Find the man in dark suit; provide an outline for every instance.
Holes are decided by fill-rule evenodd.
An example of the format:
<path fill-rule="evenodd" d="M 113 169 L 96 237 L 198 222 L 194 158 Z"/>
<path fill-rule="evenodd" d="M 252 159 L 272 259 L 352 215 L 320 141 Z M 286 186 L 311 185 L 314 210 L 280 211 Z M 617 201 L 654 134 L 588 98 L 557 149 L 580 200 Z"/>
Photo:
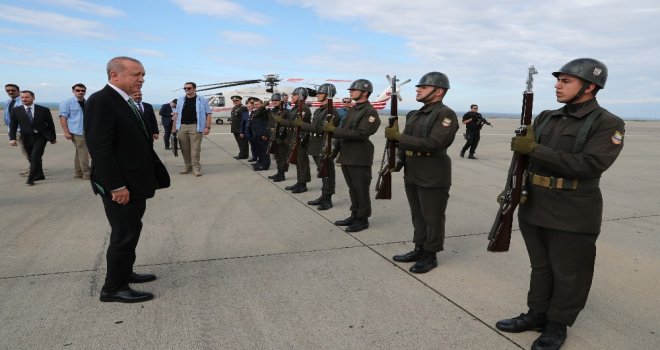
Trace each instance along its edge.
<path fill-rule="evenodd" d="M 158 140 L 159 136 L 159 132 L 158 125 L 154 110 L 152 105 L 148 103 L 142 101 L 142 92 L 134 92 L 131 96 L 146 126 L 148 131 L 152 134 L 153 140 Z"/>
<path fill-rule="evenodd" d="M 86 103 L 85 110 L 84 130 L 87 144 L 92 160 L 91 182 L 95 193 L 100 194 L 111 229 L 110 241 L 107 252 L 107 275 L 100 294 L 100 300 L 104 302 L 140 302 L 152 299 L 154 294 L 134 290 L 129 287 L 129 283 L 137 283 L 148 282 L 156 279 L 155 275 L 134 273 L 135 251 L 142 228 L 142 217 L 146 208 L 146 199 L 154 196 L 155 189 L 169 187 L 169 175 L 153 150 L 152 134 L 143 121 L 136 106 L 129 95 L 141 90 L 145 73 L 143 66 L 138 60 L 127 57 L 117 57 L 110 60 L 107 65 L 108 84 L 101 90 L 91 95 Z"/>
<path fill-rule="evenodd" d="M 9 132 L 10 144 L 17 147 L 17 131 L 20 125 L 21 138 L 26 151 L 29 156 L 30 165 L 30 169 L 26 184 L 33 186 L 35 181 L 46 179 L 42 167 L 42 158 L 47 142 L 56 143 L 56 137 L 53 119 L 50 110 L 46 107 L 34 104 L 34 95 L 33 91 L 23 90 L 20 95 L 21 101 L 23 105 L 13 109 L 10 115 L 10 128 Z"/>
<path fill-rule="evenodd" d="M 170 140 L 172 129 L 172 124 L 173 122 L 172 117 L 173 111 L 177 103 L 177 98 L 171 101 L 173 102 L 163 104 L 160 109 L 159 114 L 161 117 L 161 123 L 164 129 L 164 138 L 163 138 L 166 150 L 170 150 Z"/>

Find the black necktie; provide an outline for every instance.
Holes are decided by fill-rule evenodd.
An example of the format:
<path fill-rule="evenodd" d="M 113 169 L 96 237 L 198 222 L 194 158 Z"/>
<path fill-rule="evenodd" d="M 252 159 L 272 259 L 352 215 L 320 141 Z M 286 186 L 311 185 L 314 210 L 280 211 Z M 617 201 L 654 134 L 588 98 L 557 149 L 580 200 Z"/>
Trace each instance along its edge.
<path fill-rule="evenodd" d="M 31 107 L 27 107 L 27 111 L 26 112 L 29 120 L 32 125 L 33 123 L 33 118 L 34 120 L 33 115 L 31 109 Z"/>
<path fill-rule="evenodd" d="M 138 109 L 137 109 L 135 101 L 131 98 L 129 98 L 128 101 L 129 105 L 133 111 L 134 112 L 134 116 L 138 121 L 140 126 L 144 133 L 148 136 L 147 130 L 143 120 Z"/>
<path fill-rule="evenodd" d="M 138 109 L 141 114 L 145 114 L 144 113 L 143 107 L 141 103 L 137 103 Z"/>

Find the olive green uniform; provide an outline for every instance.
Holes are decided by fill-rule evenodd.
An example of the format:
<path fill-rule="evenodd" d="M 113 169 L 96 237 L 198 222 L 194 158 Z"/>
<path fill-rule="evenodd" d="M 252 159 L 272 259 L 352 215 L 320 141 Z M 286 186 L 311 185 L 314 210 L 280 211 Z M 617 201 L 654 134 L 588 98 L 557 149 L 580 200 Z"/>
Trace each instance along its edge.
<path fill-rule="evenodd" d="M 586 303 L 592 281 L 596 251 L 595 243 L 599 233 L 602 219 L 602 197 L 599 185 L 600 175 L 613 164 L 623 147 L 624 123 L 620 118 L 600 107 L 595 98 L 583 103 L 565 106 L 559 110 L 542 112 L 533 122 L 537 144 L 530 156 L 530 166 L 526 187 L 529 194 L 526 202 L 519 206 L 519 224 L 526 244 L 532 267 L 528 303 L 529 308 L 536 312 L 547 313 L 548 319 L 571 326 Z M 582 145 L 576 149 L 576 141 L 585 122 L 593 115 L 597 115 Z"/>
<path fill-rule="evenodd" d="M 374 146 L 368 138 L 377 131 L 381 122 L 378 114 L 369 102 L 362 102 L 355 105 L 348 113 L 343 123 L 335 129 L 333 137 L 340 140 L 339 145 L 340 151 L 337 161 L 341 166 L 349 191 L 351 202 L 350 212 L 359 218 L 367 218 L 371 216 L 371 205 L 369 192 L 372 176 L 372 167 L 374 155 Z"/>
<path fill-rule="evenodd" d="M 248 142 L 246 138 L 241 138 L 240 135 L 242 112 L 246 110 L 245 106 L 241 104 L 237 105 L 239 106 L 234 106 L 231 111 L 231 116 L 230 120 L 231 124 L 230 129 L 235 138 L 235 140 L 239 148 L 239 153 L 237 157 L 242 158 L 247 158 L 249 154 L 249 146 Z"/>
<path fill-rule="evenodd" d="M 309 138 L 308 152 L 312 157 L 317 167 L 317 172 L 321 164 L 324 139 L 324 135 L 323 126 L 327 117 L 327 104 L 324 104 L 314 111 L 311 122 L 302 124 L 301 129 L 309 134 Z M 322 195 L 331 195 L 335 193 L 335 166 L 334 161 L 331 157 L 329 160 L 328 176 L 323 178 L 322 179 Z M 338 126 L 340 118 L 335 109 L 333 110 L 334 114 L 332 121 L 333 125 Z"/>
<path fill-rule="evenodd" d="M 447 153 L 447 149 L 453 142 L 458 128 L 458 120 L 455 112 L 440 101 L 424 106 L 419 110 L 410 112 L 406 118 L 406 125 L 399 141 L 399 157 L 404 163 L 404 179 L 405 189 L 410 208 L 414 230 L 413 242 L 417 245 L 423 245 L 423 250 L 435 253 L 444 250 L 445 226 L 445 214 L 451 183 L 451 160 Z"/>
<path fill-rule="evenodd" d="M 298 151 L 296 162 L 297 180 L 297 184 L 305 184 L 311 181 L 310 167 L 308 155 L 309 133 L 301 130 L 299 134 Z M 298 117 L 298 107 L 296 103 L 292 109 L 288 111 L 288 117 L 280 123 L 288 127 L 289 141 L 289 147 L 293 146 L 293 142 L 295 135 L 295 131 L 296 127 L 293 125 L 293 121 Z M 310 122 L 312 114 L 310 109 L 305 105 L 303 108 L 303 122 L 308 123 Z"/>

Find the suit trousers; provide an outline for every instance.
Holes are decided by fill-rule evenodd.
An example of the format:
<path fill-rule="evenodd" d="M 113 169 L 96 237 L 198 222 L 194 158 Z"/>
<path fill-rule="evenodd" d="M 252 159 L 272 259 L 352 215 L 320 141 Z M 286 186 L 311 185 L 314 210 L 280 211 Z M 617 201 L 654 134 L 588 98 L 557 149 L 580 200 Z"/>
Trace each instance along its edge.
<path fill-rule="evenodd" d="M 255 140 L 257 151 L 257 156 L 258 160 L 256 164 L 257 165 L 264 168 L 269 168 L 271 163 L 270 155 L 267 151 L 269 143 L 269 140 L 264 140 L 260 137 Z"/>
<path fill-rule="evenodd" d="M 30 165 L 30 169 L 28 177 L 29 180 L 33 180 L 38 179 L 44 177 L 42 165 L 42 159 L 45 149 L 46 145 L 48 141 L 40 132 L 35 134 L 23 134 L 23 144 L 27 153 L 29 156 Z"/>
<path fill-rule="evenodd" d="M 135 251 L 142 229 L 142 218 L 146 209 L 146 199 L 142 198 L 130 198 L 130 201 L 125 205 L 118 204 L 107 197 L 103 196 L 102 198 L 107 218 L 111 228 L 110 241 L 108 247 L 106 256 L 107 262 L 107 273 L 103 290 L 111 292 L 121 290 L 128 288 L 128 280 L 133 270 L 133 265 L 136 258 Z"/>
<path fill-rule="evenodd" d="M 239 149 L 238 157 L 241 158 L 245 158 L 249 156 L 249 144 L 246 138 L 242 138 L 240 137 L 240 133 L 233 133 L 234 137 Z"/>
<path fill-rule="evenodd" d="M 79 135 L 71 134 L 72 138 L 72 142 L 75 148 L 74 165 L 74 176 L 82 176 L 88 178 L 90 175 L 90 167 L 89 154 L 84 137 L 85 136 Z"/>
<path fill-rule="evenodd" d="M 372 166 L 360 166 L 344 165 L 342 164 L 341 168 L 346 182 L 349 189 L 349 194 L 351 202 L 351 206 L 350 207 L 351 213 L 360 218 L 367 218 L 371 216 L 371 210 L 370 191 L 372 176 Z"/>
<path fill-rule="evenodd" d="M 321 178 L 322 182 L 322 186 L 321 190 L 323 195 L 331 195 L 335 193 L 336 182 L 335 181 L 336 174 L 335 169 L 335 165 L 334 160 L 330 157 L 329 162 L 328 176 Z M 317 174 L 321 164 L 321 156 L 317 155 L 318 156 L 313 156 L 314 161 L 317 167 Z"/>
<path fill-rule="evenodd" d="M 196 173 L 201 172 L 200 154 L 201 152 L 201 143 L 204 135 L 200 132 L 197 132 L 197 124 L 182 124 L 178 132 L 177 136 L 182 155 L 183 155 L 185 168 L 188 171 L 192 170 Z"/>
<path fill-rule="evenodd" d="M 296 169 L 297 173 L 297 183 L 305 184 L 311 181 L 310 165 L 309 161 L 308 152 L 308 145 L 303 146 L 299 144 L 297 159 Z"/>
<path fill-rule="evenodd" d="M 415 184 L 405 182 L 405 191 L 409 203 L 414 231 L 413 242 L 417 245 L 423 245 L 424 251 L 438 252 L 444 250 L 445 230 L 445 213 L 449 196 L 449 187 L 431 188 L 421 187 Z"/>
<path fill-rule="evenodd" d="M 170 119 L 168 123 L 168 121 L 162 122 L 163 127 L 164 131 L 164 135 L 163 139 L 166 150 L 170 148 L 170 140 L 172 132 L 172 120 Z"/>
<path fill-rule="evenodd" d="M 532 268 L 528 296 L 528 307 L 533 311 L 546 313 L 549 319 L 569 326 L 574 323 L 579 313 L 585 306 L 592 282 L 595 260 L 597 234 L 585 234 L 555 230 L 533 225 L 519 217 L 519 224 L 528 252 Z"/>

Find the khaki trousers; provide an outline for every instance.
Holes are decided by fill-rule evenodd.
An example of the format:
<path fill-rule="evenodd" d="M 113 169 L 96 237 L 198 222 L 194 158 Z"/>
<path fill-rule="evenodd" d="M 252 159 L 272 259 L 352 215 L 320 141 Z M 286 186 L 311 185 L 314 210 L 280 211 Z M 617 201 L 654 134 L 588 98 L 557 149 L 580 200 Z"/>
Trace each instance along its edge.
<path fill-rule="evenodd" d="M 182 155 L 184 160 L 185 170 L 189 171 L 192 170 L 196 173 L 201 173 L 200 154 L 203 135 L 201 132 L 197 132 L 197 124 L 182 124 L 178 132 L 177 136 Z"/>
<path fill-rule="evenodd" d="M 72 134 L 72 142 L 75 148 L 74 165 L 74 176 L 79 177 L 83 177 L 88 178 L 90 175 L 90 170 L 89 153 L 85 141 L 84 136 Z"/>

